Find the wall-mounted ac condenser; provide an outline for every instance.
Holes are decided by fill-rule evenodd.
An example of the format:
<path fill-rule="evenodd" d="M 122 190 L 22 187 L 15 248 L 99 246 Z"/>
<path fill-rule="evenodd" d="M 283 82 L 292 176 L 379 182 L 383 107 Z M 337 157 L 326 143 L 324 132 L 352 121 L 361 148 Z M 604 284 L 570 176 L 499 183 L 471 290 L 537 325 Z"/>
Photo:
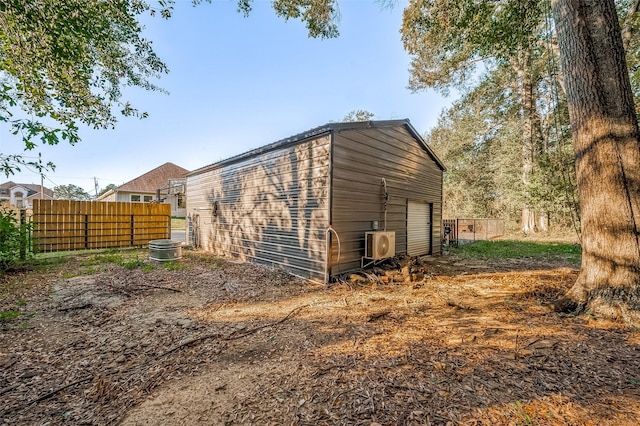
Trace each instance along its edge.
<path fill-rule="evenodd" d="M 372 259 L 382 259 L 395 256 L 395 231 L 377 231 L 375 232 L 365 232 L 365 257 Z"/>

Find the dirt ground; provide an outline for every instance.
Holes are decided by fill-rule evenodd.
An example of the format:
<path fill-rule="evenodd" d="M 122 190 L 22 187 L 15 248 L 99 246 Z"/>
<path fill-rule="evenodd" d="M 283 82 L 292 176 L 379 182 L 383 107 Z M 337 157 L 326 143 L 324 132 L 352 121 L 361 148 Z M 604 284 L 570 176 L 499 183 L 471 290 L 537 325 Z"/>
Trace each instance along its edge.
<path fill-rule="evenodd" d="M 496 263 L 463 260 L 451 257 L 424 258 L 419 266 L 424 273 L 405 282 L 346 282 L 329 286 L 296 279 L 273 269 L 212 259 L 197 252 L 186 252 L 178 267 L 143 266 L 130 270 L 114 264 L 85 267 L 87 255 L 79 256 L 48 272 L 23 272 L 5 279 L 0 311 L 19 308 L 21 317 L 0 324 L 0 424 L 236 425 L 637 425 L 640 418 L 640 333 L 623 325 L 587 315 L 575 317 L 554 313 L 549 304 L 574 282 L 577 272 L 572 264 L 526 260 Z"/>

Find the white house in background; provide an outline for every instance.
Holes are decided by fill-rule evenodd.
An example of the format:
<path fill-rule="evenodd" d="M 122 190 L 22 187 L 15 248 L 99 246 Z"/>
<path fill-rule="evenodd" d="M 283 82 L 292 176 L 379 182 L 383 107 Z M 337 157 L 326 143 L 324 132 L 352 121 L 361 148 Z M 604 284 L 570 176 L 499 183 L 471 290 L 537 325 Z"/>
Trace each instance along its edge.
<path fill-rule="evenodd" d="M 53 199 L 53 192 L 51 189 L 35 184 L 30 184 L 16 183 L 9 181 L 4 183 L 0 184 L 0 203 L 7 203 L 13 207 L 18 208 L 31 208 L 34 199 Z"/>
<path fill-rule="evenodd" d="M 160 202 L 172 205 L 172 216 L 184 217 L 186 208 L 185 187 L 185 177 L 188 170 L 169 162 L 160 166 L 112 190 L 109 191 L 97 198 L 98 201 L 135 202 Z"/>

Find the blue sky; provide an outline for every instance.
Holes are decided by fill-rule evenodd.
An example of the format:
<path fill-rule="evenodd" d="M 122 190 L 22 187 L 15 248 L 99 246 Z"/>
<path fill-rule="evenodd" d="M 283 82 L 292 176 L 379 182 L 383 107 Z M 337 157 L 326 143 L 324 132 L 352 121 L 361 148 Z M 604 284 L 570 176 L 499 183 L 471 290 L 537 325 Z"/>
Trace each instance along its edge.
<path fill-rule="evenodd" d="M 236 1 L 216 1 L 194 7 L 186 0 L 178 0 L 171 20 L 145 19 L 145 36 L 153 41 L 154 49 L 170 68 L 170 73 L 157 82 L 169 95 L 135 89 L 125 90 L 125 96 L 135 107 L 149 113 L 148 119 L 121 118 L 115 130 L 96 130 L 81 128 L 82 142 L 73 147 L 67 144 L 33 150 L 26 155 L 42 153 L 43 159 L 56 163 L 56 170 L 45 177 L 45 186 L 75 184 L 94 194 L 94 177 L 101 188 L 110 183 L 122 184 L 168 161 L 192 170 L 332 121 L 339 121 L 351 110 L 362 109 L 375 113 L 374 119 L 394 119 L 409 118 L 419 133 L 425 133 L 436 124 L 440 110 L 450 102 L 432 91 L 412 93 L 407 89 L 410 57 L 403 49 L 399 33 L 405 1 L 400 0 L 394 9 L 381 9 L 378 3 L 368 0 L 340 0 L 340 38 L 328 40 L 309 39 L 303 24 L 297 21 L 286 22 L 275 16 L 268 1 L 255 0 L 252 14 L 247 18 L 236 12 Z M 21 142 L 4 128 L 0 132 L 0 153 L 15 154 L 22 152 Z M 22 183 L 40 183 L 40 175 L 26 170 L 8 179 Z"/>

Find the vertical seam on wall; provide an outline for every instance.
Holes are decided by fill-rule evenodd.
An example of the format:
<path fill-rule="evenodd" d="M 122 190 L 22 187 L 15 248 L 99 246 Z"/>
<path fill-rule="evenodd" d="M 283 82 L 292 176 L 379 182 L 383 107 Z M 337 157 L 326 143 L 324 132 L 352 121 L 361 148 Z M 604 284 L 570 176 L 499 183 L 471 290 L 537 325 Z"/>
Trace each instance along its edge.
<path fill-rule="evenodd" d="M 330 138 L 329 142 L 330 146 L 329 159 L 329 195 L 328 193 L 329 199 L 329 225 L 332 225 L 333 220 L 333 181 L 334 175 L 333 171 L 334 163 L 334 140 L 335 130 L 332 130 L 330 134 Z"/>
<path fill-rule="evenodd" d="M 328 205 L 329 212 L 328 213 L 328 226 L 333 226 L 333 206 L 334 202 L 333 197 L 333 189 L 334 169 L 333 171 L 334 163 L 334 149 L 335 133 L 336 131 L 332 129 L 330 133 L 329 144 L 330 144 L 329 159 L 329 169 L 328 196 L 329 200 Z M 328 250 L 325 254 L 326 258 L 326 263 L 329 270 L 329 280 L 331 274 L 333 271 L 331 259 L 332 248 L 332 244 L 325 244 L 328 246 Z M 331 239 L 331 234 L 325 233 L 326 238 Z"/>

